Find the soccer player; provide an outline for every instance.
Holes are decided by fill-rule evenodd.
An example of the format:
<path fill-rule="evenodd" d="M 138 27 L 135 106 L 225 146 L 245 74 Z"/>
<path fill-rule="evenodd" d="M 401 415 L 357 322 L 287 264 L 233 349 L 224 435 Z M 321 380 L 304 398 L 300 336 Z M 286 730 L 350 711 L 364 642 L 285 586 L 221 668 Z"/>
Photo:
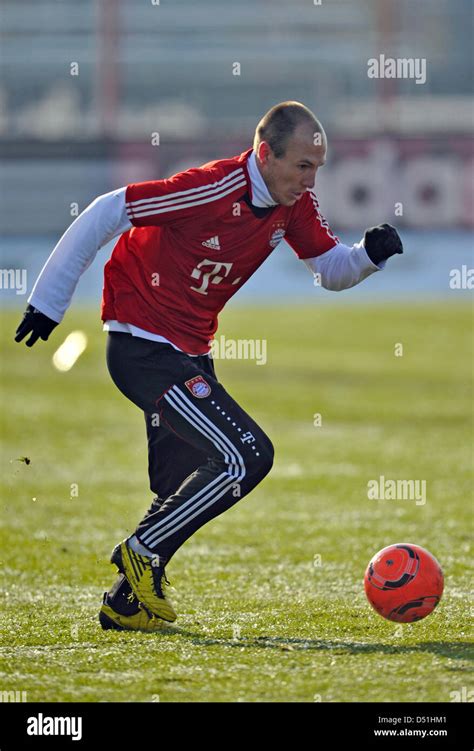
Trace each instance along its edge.
<path fill-rule="evenodd" d="M 245 497 L 272 469 L 273 447 L 267 435 L 217 379 L 210 351 L 219 312 L 284 238 L 324 288 L 336 291 L 352 287 L 383 267 L 388 257 L 404 251 L 396 230 L 386 223 L 367 230 L 360 242 L 350 247 L 339 242 L 320 213 L 313 188 L 317 171 L 326 161 L 327 139 L 319 119 L 301 103 L 289 101 L 276 105 L 265 114 L 256 128 L 253 147 L 236 156 L 214 161 L 161 180 L 132 184 L 96 198 L 66 231 L 45 264 L 28 299 L 29 304 L 14 338 L 31 346 L 40 338 L 46 340 L 65 314 L 79 279 L 102 246 L 119 235 L 105 272 L 101 318 L 107 333 L 107 366 L 116 387 L 144 413 L 147 428 L 150 489 L 156 497 L 133 534 L 114 547 L 111 560 L 120 573 L 111 590 L 105 594 L 99 618 L 104 629 L 158 630 L 164 621 L 175 621 L 176 613 L 164 590 L 167 583 L 165 568 L 177 550 L 198 529 Z"/>

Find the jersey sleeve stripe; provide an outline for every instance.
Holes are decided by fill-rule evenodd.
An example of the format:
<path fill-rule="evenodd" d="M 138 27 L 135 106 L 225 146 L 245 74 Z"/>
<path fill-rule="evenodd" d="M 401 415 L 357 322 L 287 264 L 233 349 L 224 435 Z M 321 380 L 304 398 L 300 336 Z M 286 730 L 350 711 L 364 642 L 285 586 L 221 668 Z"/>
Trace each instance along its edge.
<path fill-rule="evenodd" d="M 338 237 L 332 232 L 326 219 L 322 215 L 319 210 L 319 204 L 315 194 L 312 190 L 308 190 L 309 194 L 310 194 L 317 219 L 320 225 L 326 232 L 329 237 L 339 243 Z"/>
<path fill-rule="evenodd" d="M 216 188 L 212 186 L 200 189 L 191 195 L 187 195 L 176 198 L 179 193 L 169 193 L 151 202 L 134 202 L 141 205 L 133 205 L 127 204 L 127 211 L 132 211 L 135 215 L 139 212 L 145 210 L 161 208 L 163 206 L 168 206 L 177 204 L 181 204 L 214 194 L 220 193 L 226 188 L 232 186 L 232 190 L 242 186 L 242 181 L 246 179 L 240 174 L 224 185 Z"/>
<path fill-rule="evenodd" d="M 232 186 L 213 195 L 206 197 L 201 197 L 200 200 L 191 200 L 186 203 L 169 203 L 158 208 L 155 208 L 148 206 L 141 209 L 135 209 L 127 210 L 128 216 L 131 218 L 139 218 L 175 211 L 208 203 L 220 199 L 238 189 L 246 186 L 246 181 L 244 180 Z"/>
<path fill-rule="evenodd" d="M 142 205 L 153 204 L 180 197 L 191 197 L 195 194 L 206 193 L 212 190 L 219 190 L 220 188 L 228 183 L 237 181 L 242 179 L 244 176 L 243 170 L 239 168 L 223 178 L 215 182 L 208 185 L 204 185 L 185 190 L 158 196 L 127 202 L 127 207 L 131 209 L 138 207 L 142 207 Z"/>

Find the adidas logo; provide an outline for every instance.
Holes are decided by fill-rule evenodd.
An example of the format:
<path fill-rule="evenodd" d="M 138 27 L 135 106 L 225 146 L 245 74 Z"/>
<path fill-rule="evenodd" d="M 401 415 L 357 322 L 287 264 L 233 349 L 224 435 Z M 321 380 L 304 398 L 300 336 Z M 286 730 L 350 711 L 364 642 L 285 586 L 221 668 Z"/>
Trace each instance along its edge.
<path fill-rule="evenodd" d="M 202 241 L 202 245 L 212 249 L 215 250 L 220 250 L 221 248 L 219 242 L 219 238 L 218 236 L 214 236 L 203 242 Z"/>

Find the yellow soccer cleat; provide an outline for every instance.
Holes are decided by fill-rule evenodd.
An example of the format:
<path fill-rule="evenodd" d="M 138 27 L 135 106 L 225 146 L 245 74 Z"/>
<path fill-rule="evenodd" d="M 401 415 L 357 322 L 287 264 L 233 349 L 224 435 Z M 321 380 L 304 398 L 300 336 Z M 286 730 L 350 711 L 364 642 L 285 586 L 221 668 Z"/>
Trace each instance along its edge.
<path fill-rule="evenodd" d="M 104 596 L 104 601 L 99 612 L 99 620 L 103 629 L 125 630 L 151 632 L 161 631 L 166 623 L 161 619 L 157 618 L 149 614 L 140 604 L 137 609 L 136 613 L 128 615 L 122 614 L 115 610 L 106 600 L 106 592 Z"/>
<path fill-rule="evenodd" d="M 163 590 L 163 583 L 169 585 L 165 572 L 164 565 L 159 564 L 159 555 L 152 558 L 138 554 L 129 547 L 128 540 L 124 540 L 115 547 L 112 553 L 111 562 L 116 565 L 119 571 L 125 575 L 137 599 L 154 615 L 161 619 L 171 622 L 175 621 L 177 616 L 171 603 L 165 596 Z"/>

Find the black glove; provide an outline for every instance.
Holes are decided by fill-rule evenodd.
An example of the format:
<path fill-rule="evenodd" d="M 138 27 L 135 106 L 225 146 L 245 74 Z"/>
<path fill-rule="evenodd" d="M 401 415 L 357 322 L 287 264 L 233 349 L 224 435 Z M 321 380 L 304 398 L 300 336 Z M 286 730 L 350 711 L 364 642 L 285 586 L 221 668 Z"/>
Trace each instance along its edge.
<path fill-rule="evenodd" d="M 403 254 L 403 247 L 400 238 L 395 228 L 385 222 L 384 224 L 366 230 L 364 237 L 364 246 L 368 256 L 373 263 L 378 265 L 383 261 L 395 254 Z"/>
<path fill-rule="evenodd" d="M 31 305 L 28 305 L 21 322 L 16 331 L 15 341 L 18 342 L 22 341 L 26 335 L 32 332 L 31 336 L 25 344 L 30 347 L 40 338 L 46 342 L 52 330 L 59 324 L 51 319 Z"/>

